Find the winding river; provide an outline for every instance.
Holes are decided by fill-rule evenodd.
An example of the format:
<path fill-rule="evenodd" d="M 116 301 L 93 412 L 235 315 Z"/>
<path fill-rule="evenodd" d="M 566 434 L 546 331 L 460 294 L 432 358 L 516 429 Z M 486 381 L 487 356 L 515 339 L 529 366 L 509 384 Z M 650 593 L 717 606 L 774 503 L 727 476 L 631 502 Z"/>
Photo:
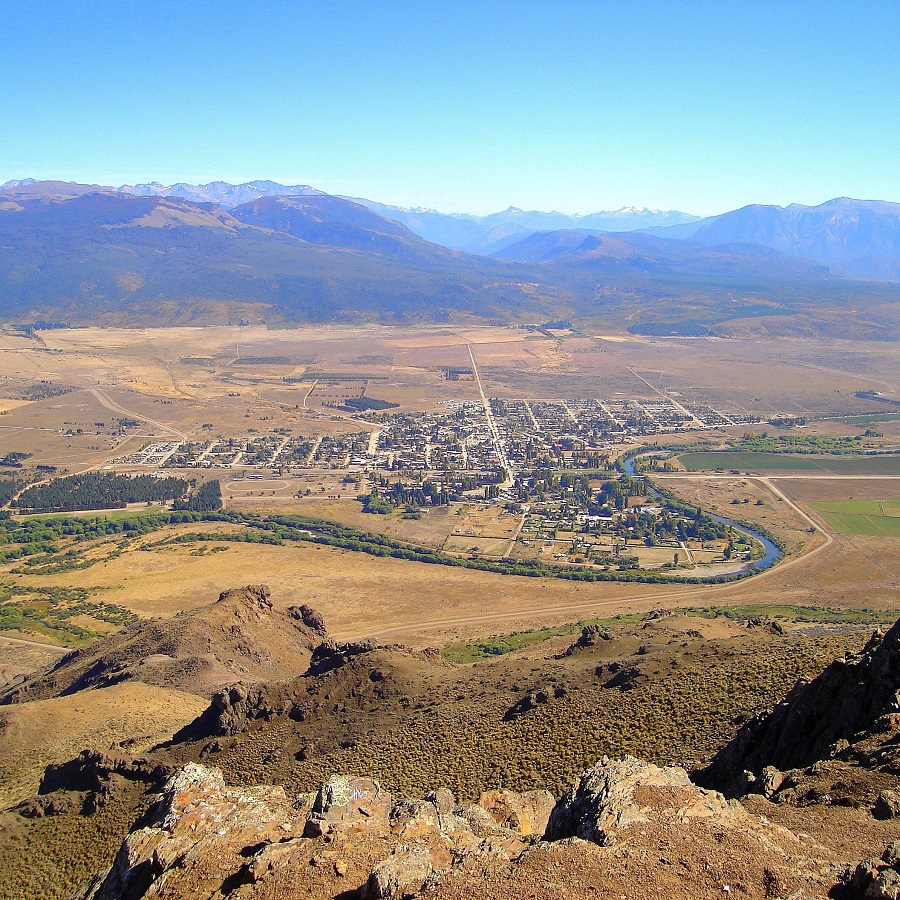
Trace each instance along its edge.
<path fill-rule="evenodd" d="M 726 517 L 705 511 L 707 515 L 759 543 L 764 549 L 764 554 L 761 558 L 749 561 L 742 566 L 733 570 L 734 573 L 757 573 L 769 568 L 779 561 L 783 555 L 783 551 L 779 548 L 767 537 L 743 524 L 734 521 Z M 634 460 L 641 456 L 650 455 L 645 453 L 635 453 L 624 458 L 624 471 L 628 474 L 635 477 L 642 477 L 635 471 Z M 690 577 L 714 579 L 724 573 L 714 573 L 707 575 L 700 574 L 700 570 L 695 569 L 685 576 Z M 649 492 L 655 497 L 660 493 L 648 483 Z"/>

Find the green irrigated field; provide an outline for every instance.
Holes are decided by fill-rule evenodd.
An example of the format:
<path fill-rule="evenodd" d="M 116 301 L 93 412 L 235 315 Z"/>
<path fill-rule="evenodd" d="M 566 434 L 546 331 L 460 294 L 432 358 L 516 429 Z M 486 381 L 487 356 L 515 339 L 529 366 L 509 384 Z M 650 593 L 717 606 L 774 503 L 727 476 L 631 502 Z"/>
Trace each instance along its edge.
<path fill-rule="evenodd" d="M 818 502 L 810 503 L 810 506 L 826 519 L 832 527 L 841 533 L 893 537 L 900 537 L 900 500 L 896 499 L 886 500 L 859 500 Z"/>
<path fill-rule="evenodd" d="M 747 471 L 774 471 L 793 470 L 823 472 L 842 475 L 900 475 L 900 455 L 891 455 L 856 457 L 836 457 L 767 453 L 747 451 L 710 451 L 681 454 L 677 459 L 690 471 L 700 471 L 717 469 Z"/>

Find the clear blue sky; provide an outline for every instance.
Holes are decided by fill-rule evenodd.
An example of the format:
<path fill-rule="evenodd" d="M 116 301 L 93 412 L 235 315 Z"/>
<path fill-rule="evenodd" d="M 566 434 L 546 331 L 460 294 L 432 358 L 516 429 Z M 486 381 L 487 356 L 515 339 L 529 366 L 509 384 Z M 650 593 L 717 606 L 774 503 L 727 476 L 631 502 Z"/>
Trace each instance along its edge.
<path fill-rule="evenodd" d="M 399 204 L 484 213 L 511 206 L 581 212 L 638 204 L 710 214 L 750 203 L 817 203 L 839 195 L 900 201 L 900 2 L 896 0 L 842 2 L 638 0 L 478 2 L 303 2 L 2 0 L 0 181 L 27 176 L 105 183 L 272 179 Z"/>

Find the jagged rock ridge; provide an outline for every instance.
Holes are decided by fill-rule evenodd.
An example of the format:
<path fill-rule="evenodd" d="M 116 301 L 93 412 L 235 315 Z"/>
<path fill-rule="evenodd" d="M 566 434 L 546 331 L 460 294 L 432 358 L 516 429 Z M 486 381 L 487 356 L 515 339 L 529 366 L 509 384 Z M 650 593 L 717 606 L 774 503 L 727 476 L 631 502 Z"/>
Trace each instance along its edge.
<path fill-rule="evenodd" d="M 891 728 L 894 716 L 900 724 L 900 624 L 899 620 L 886 634 L 876 632 L 860 654 L 832 662 L 818 677 L 806 683 L 800 682 L 775 708 L 758 713 L 744 725 L 731 742 L 716 755 L 712 762 L 697 778 L 701 783 L 733 796 L 746 792 L 749 772 L 757 775 L 767 767 L 785 770 L 808 766 L 877 731 Z"/>
<path fill-rule="evenodd" d="M 330 897 L 393 900 L 415 897 L 557 898 L 559 870 L 566 870 L 566 896 L 576 898 L 594 896 L 599 883 L 612 895 L 686 897 L 719 895 L 739 888 L 742 896 L 761 898 L 811 891 L 820 897 L 839 876 L 841 867 L 815 859 L 794 835 L 746 812 L 739 804 L 692 785 L 683 769 L 654 767 L 627 756 L 619 761 L 602 760 L 557 804 L 547 792 L 488 792 L 475 804 L 459 805 L 447 790 L 436 790 L 423 799 L 397 801 L 372 779 L 334 776 L 315 793 L 290 798 L 281 787 L 234 788 L 226 786 L 219 771 L 190 763 L 169 777 L 149 818 L 126 838 L 111 869 L 94 880 L 81 895 L 82 900 L 110 900 L 196 896 L 221 897 L 239 890 L 241 897 L 295 900 Z"/>

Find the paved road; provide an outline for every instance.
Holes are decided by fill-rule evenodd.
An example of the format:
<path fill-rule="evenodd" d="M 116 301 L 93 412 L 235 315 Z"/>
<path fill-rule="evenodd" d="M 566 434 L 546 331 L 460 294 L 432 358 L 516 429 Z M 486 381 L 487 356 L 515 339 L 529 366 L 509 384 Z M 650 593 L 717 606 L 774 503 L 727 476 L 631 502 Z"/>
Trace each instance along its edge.
<path fill-rule="evenodd" d="M 489 402 L 484 392 L 471 343 L 466 345 L 469 354 L 477 386 L 485 412 L 488 426 L 491 432 L 500 463 L 504 468 L 507 474 L 507 478 L 499 487 L 508 488 L 514 483 L 513 474 L 501 440 L 499 430 L 494 420 Z"/>

